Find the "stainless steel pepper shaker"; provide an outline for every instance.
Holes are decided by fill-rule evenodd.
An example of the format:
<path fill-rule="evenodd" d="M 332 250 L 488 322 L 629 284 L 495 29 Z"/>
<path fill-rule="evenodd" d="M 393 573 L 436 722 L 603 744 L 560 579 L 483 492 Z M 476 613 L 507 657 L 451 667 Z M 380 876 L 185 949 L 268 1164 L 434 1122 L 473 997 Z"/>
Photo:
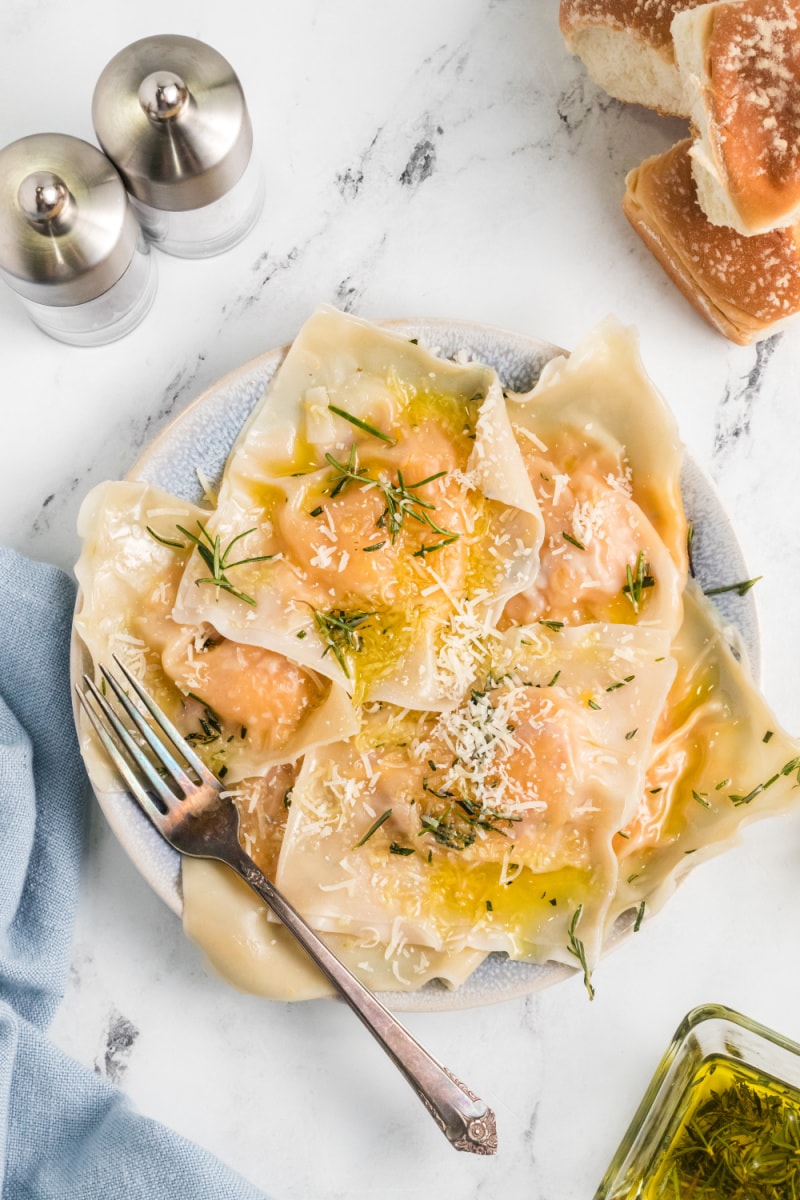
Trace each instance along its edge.
<path fill-rule="evenodd" d="M 77 345 L 100 345 L 117 339 L 137 325 L 151 307 L 156 287 L 155 267 L 117 170 L 99 150 L 81 139 L 61 134 L 36 134 L 17 140 L 0 151 L 0 275 L 20 297 L 32 319 L 42 330 L 58 340 Z"/>
<path fill-rule="evenodd" d="M 189 37 L 166 35 L 145 38 L 124 48 L 105 67 L 96 85 L 91 108 L 98 142 L 120 171 L 146 234 L 164 251 L 184 257 L 206 257 L 227 249 L 246 236 L 260 214 L 264 196 L 262 172 L 254 157 L 252 127 L 240 82 L 229 62 L 209 45 Z"/>

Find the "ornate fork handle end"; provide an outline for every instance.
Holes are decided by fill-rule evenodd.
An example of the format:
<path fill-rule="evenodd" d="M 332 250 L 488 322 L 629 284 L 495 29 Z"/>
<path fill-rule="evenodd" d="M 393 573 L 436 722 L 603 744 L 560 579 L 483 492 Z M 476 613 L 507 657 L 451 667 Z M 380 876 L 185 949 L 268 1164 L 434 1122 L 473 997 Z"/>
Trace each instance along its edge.
<path fill-rule="evenodd" d="M 495 1115 L 491 1109 L 487 1107 L 486 1112 L 481 1116 L 470 1121 L 465 1133 L 451 1143 L 458 1150 L 480 1155 L 492 1155 L 496 1153 L 498 1144 Z"/>
<path fill-rule="evenodd" d="M 445 1121 L 441 1112 L 424 1092 L 418 1091 L 420 1098 L 455 1149 L 479 1155 L 492 1155 L 497 1152 L 498 1142 L 495 1113 L 451 1072 L 442 1066 L 442 1071 L 463 1094 L 474 1102 L 466 1112 L 462 1104 L 458 1104 L 458 1111 L 452 1115 L 450 1128 Z"/>

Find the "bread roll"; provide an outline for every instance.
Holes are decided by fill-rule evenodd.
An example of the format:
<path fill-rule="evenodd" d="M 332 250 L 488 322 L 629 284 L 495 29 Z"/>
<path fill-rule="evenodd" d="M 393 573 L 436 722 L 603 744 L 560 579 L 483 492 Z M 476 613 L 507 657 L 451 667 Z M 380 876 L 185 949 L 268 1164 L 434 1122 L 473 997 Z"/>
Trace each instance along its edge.
<path fill-rule="evenodd" d="M 800 215 L 800 0 L 741 0 L 708 4 L 676 16 L 672 28 L 676 54 L 697 139 L 690 153 L 699 202 L 711 222 L 732 227 L 743 234 L 756 234 L 798 222 Z"/>
<path fill-rule="evenodd" d="M 686 138 L 664 154 L 647 159 L 627 176 L 623 209 L 629 221 L 682 292 L 709 323 L 733 341 L 745 346 L 777 331 L 787 319 L 800 310 L 800 251 L 797 226 L 748 237 L 728 227 L 711 224 L 698 204 L 690 157 L 691 139 Z"/>
<path fill-rule="evenodd" d="M 560 27 L 569 49 L 581 58 L 592 78 L 611 95 L 621 100 L 645 105 L 668 115 L 688 115 L 675 58 L 671 34 L 671 23 L 676 13 L 696 7 L 703 0 L 560 0 Z"/>

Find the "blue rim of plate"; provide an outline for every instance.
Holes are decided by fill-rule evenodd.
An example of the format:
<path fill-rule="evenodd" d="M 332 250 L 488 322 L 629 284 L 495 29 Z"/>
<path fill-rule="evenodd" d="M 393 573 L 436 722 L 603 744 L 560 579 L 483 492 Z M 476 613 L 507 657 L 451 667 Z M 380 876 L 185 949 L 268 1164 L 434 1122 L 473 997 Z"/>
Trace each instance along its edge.
<path fill-rule="evenodd" d="M 217 483 L 234 441 L 286 353 L 288 344 L 259 356 L 220 379 L 185 408 L 151 442 L 125 476 L 153 484 L 196 503 L 204 497 L 200 476 Z M 459 320 L 420 318 L 376 322 L 394 333 L 414 339 L 447 359 L 462 351 L 496 369 L 504 387 L 521 393 L 532 388 L 547 361 L 565 351 L 551 343 L 496 327 Z M 572 968 L 553 963 L 535 964 L 515 962 L 500 954 L 491 954 L 457 990 L 434 981 L 413 993 L 381 992 L 381 999 L 395 1011 L 453 1011 L 525 996 L 575 974 Z M 714 484 L 692 458 L 686 455 L 680 480 L 685 510 L 695 529 L 692 553 L 695 575 L 702 588 L 748 577 L 744 556 Z M 180 856 L 161 837 L 126 792 L 94 792 L 107 821 L 140 874 L 177 917 L 182 915 Z M 737 655 L 745 659 L 756 682 L 760 675 L 760 635 L 755 597 L 751 591 L 742 597 L 727 593 L 714 598 L 728 640 Z M 87 668 L 87 653 L 73 630 L 71 664 L 73 685 Z M 606 949 L 628 935 L 623 924 Z"/>

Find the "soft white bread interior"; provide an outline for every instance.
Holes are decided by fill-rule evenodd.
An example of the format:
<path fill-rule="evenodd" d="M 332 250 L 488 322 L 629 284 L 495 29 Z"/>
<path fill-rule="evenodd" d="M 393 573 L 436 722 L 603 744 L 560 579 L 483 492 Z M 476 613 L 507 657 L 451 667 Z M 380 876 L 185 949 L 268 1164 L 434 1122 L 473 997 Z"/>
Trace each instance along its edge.
<path fill-rule="evenodd" d="M 800 214 L 800 0 L 723 0 L 677 14 L 672 24 L 675 53 L 696 138 L 690 154 L 700 204 L 711 223 L 729 226 L 744 234 L 757 234 L 798 222 Z"/>
<path fill-rule="evenodd" d="M 698 204 L 690 157 L 691 139 L 686 138 L 664 154 L 647 159 L 627 176 L 623 209 L 629 221 L 673 281 L 710 324 L 734 342 L 745 346 L 777 331 L 792 316 L 800 311 L 800 249 L 797 226 L 748 237 L 730 228 L 711 224 Z"/>
<path fill-rule="evenodd" d="M 669 115 L 688 116 L 675 58 L 671 34 L 671 23 L 676 13 L 697 6 L 703 0 L 561 0 L 559 20 L 562 33 L 569 49 L 582 59 L 591 77 L 612 96 L 624 101 L 641 104 Z"/>

